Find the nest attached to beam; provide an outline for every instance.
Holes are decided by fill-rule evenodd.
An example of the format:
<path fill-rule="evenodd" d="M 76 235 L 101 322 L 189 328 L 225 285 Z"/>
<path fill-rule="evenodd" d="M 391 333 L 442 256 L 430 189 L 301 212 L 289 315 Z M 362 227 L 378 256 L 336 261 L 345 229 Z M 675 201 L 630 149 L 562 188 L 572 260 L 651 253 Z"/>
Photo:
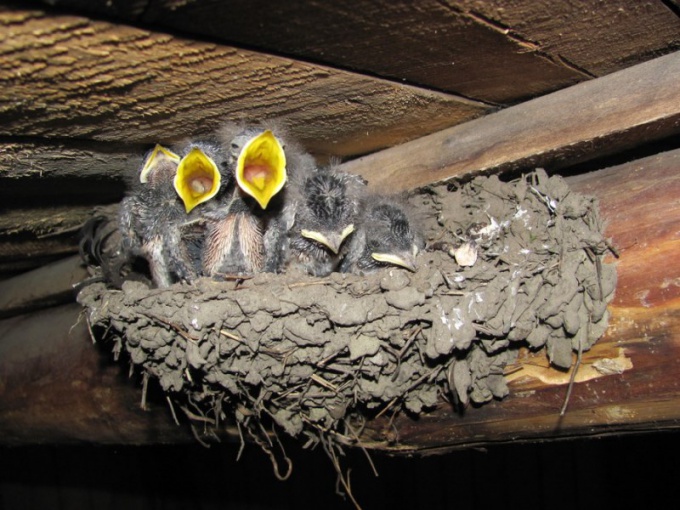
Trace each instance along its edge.
<path fill-rule="evenodd" d="M 408 199 L 420 216 L 429 247 L 419 256 L 417 273 L 389 267 L 365 276 L 336 273 L 321 279 L 299 274 L 260 274 L 241 282 L 218 282 L 202 278 L 194 285 L 176 284 L 166 289 L 152 289 L 139 282 L 127 281 L 119 291 L 100 283 L 87 286 L 79 293 L 79 302 L 89 309 L 89 324 L 101 326 L 117 351 L 126 350 L 132 362 L 152 377 L 196 419 L 216 425 L 230 419 L 262 443 L 265 427 L 273 427 L 294 437 L 339 444 L 356 444 L 363 420 L 386 412 L 418 415 L 446 400 L 457 405 L 479 404 L 508 395 L 504 371 L 521 347 L 545 350 L 552 364 L 563 369 L 572 366 L 573 353 L 589 349 L 608 327 L 607 303 L 612 299 L 616 280 L 615 266 L 602 262 L 609 245 L 604 238 L 596 200 L 570 191 L 563 178 L 539 171 L 507 184 L 494 177 L 478 177 L 463 186 L 447 184 L 422 189 Z"/>

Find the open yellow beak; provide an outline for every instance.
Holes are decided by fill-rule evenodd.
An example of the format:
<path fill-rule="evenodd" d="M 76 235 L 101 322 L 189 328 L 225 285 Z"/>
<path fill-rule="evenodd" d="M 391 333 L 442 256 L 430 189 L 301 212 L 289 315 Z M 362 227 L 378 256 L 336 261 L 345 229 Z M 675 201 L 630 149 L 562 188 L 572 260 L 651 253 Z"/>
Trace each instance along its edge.
<path fill-rule="evenodd" d="M 286 158 L 283 148 L 278 140 L 269 129 L 251 139 L 245 144 L 237 160 L 236 179 L 238 186 L 246 193 L 254 198 L 262 209 L 266 209 L 269 202 L 283 187 L 286 181 Z"/>
<path fill-rule="evenodd" d="M 157 144 L 146 160 L 139 177 L 141 183 L 147 183 L 149 174 L 161 163 L 165 161 L 171 162 L 177 165 L 180 161 L 180 157 L 174 153 L 158 144 Z"/>
<path fill-rule="evenodd" d="M 219 170 L 215 162 L 200 149 L 195 146 L 179 163 L 174 180 L 174 186 L 177 193 L 184 203 L 187 214 L 198 205 L 209 200 L 216 195 L 220 187 L 221 177 Z"/>

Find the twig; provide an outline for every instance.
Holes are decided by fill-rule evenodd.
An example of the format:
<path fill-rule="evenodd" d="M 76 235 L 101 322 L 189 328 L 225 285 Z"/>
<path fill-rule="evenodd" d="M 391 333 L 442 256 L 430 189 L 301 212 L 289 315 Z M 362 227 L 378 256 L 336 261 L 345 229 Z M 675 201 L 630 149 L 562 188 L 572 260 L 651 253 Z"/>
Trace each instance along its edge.
<path fill-rule="evenodd" d="M 184 406 L 180 406 L 180 408 L 185 414 L 188 418 L 194 421 L 206 423 L 213 425 L 215 425 L 215 420 L 211 418 L 203 416 L 199 416 L 188 409 Z"/>
<path fill-rule="evenodd" d="M 176 425 L 179 426 L 180 424 L 175 411 L 174 407 L 170 398 L 167 394 L 166 396 L 166 400 L 168 403 L 173 419 Z"/>
<path fill-rule="evenodd" d="M 149 377 L 149 373 L 145 371 L 143 375 L 143 383 L 141 403 L 140 406 L 142 410 L 147 411 L 148 409 L 146 403 L 147 405 L 147 394 Z"/>
<path fill-rule="evenodd" d="M 573 386 L 575 382 L 576 375 L 581 363 L 582 357 L 582 343 L 579 339 L 579 347 L 577 353 L 577 358 L 571 374 L 564 402 L 560 411 L 560 417 L 563 417 L 565 415 L 567 408 L 571 395 Z"/>
<path fill-rule="evenodd" d="M 392 406 L 401 398 L 402 398 L 420 384 L 427 379 L 438 374 L 444 367 L 440 366 L 441 367 L 437 367 L 428 373 L 424 374 L 414 381 L 401 395 L 394 398 L 389 402 L 387 406 L 380 411 L 376 416 L 376 418 L 381 416 Z"/>
<path fill-rule="evenodd" d="M 334 446 L 331 442 L 330 437 L 324 439 L 323 435 L 320 436 L 323 449 L 329 457 L 337 475 L 337 481 L 343 486 L 345 493 L 351 500 L 357 510 L 362 510 L 357 500 L 355 499 L 351 489 L 351 483 L 350 478 L 351 470 L 348 469 L 346 478 L 343 474 Z"/>
<path fill-rule="evenodd" d="M 376 478 L 380 476 L 375 466 L 369 453 L 361 441 L 357 433 L 353 429 L 350 425 L 347 420 L 344 420 L 345 425 L 352 435 L 353 435 L 356 442 L 365 455 L 370 466 Z"/>
<path fill-rule="evenodd" d="M 237 419 L 236 423 L 238 432 L 240 439 L 240 446 L 237 454 L 236 461 L 238 462 L 240 459 L 245 447 L 245 442 L 242 431 L 240 422 Z"/>
<path fill-rule="evenodd" d="M 210 448 L 210 445 L 201 438 L 198 433 L 193 423 L 190 422 L 190 427 L 195 438 L 199 444 L 206 448 Z"/>
<path fill-rule="evenodd" d="M 320 285 L 327 285 L 332 283 L 326 280 L 318 280 L 320 281 L 304 282 L 298 282 L 290 284 L 287 285 L 289 289 L 311 286 Z"/>
<path fill-rule="evenodd" d="M 328 356 L 316 364 L 317 367 L 322 368 L 330 361 L 342 353 L 344 349 L 339 351 L 338 351 Z"/>
<path fill-rule="evenodd" d="M 333 391 L 337 393 L 339 391 L 338 390 L 337 386 L 326 380 L 317 374 L 312 374 L 310 377 L 313 381 L 329 390 Z"/>
<path fill-rule="evenodd" d="M 263 451 L 269 458 L 273 468 L 274 476 L 281 481 L 286 481 L 291 476 L 293 467 L 291 459 L 287 456 L 283 447 L 275 432 L 274 433 L 287 465 L 287 471 L 283 476 L 280 472 L 278 462 L 271 449 L 247 426 L 246 430 L 253 440 Z M 263 433 L 270 445 L 272 445 L 267 433 L 263 429 Z M 262 429 L 262 424 L 258 422 L 258 423 Z"/>
<path fill-rule="evenodd" d="M 606 246 L 614 256 L 616 259 L 620 258 L 620 253 L 618 249 L 614 246 L 607 240 L 605 238 L 604 242 Z"/>
<path fill-rule="evenodd" d="M 220 329 L 220 334 L 226 337 L 239 342 L 244 342 L 244 340 L 234 334 L 222 329 Z"/>
<path fill-rule="evenodd" d="M 200 339 L 191 335 L 186 331 L 176 324 L 172 322 L 165 319 L 159 317 L 154 314 L 141 314 L 168 326 L 175 330 L 181 336 L 186 340 L 198 341 Z"/>

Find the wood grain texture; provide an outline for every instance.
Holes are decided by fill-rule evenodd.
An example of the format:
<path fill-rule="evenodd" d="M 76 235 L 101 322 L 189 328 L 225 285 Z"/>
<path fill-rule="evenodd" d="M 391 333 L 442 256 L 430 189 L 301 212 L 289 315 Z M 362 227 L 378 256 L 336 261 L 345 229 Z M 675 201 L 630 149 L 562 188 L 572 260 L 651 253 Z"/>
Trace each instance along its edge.
<path fill-rule="evenodd" d="M 92 442 L 101 443 L 156 443 L 189 441 L 192 435 L 184 428 L 175 426 L 167 406 L 153 406 L 150 413 L 140 410 L 140 389 L 127 378 L 127 370 L 121 366 L 102 362 L 111 354 L 103 355 L 93 344 L 79 306 L 73 304 L 0 321 L 0 440 L 3 444 Z"/>
<path fill-rule="evenodd" d="M 229 38 L 239 43 L 283 52 L 300 58 L 318 61 L 337 66 L 494 103 L 512 103 L 573 84 L 588 77 L 581 73 L 528 50 L 524 45 L 474 18 L 468 16 L 455 6 L 434 0 L 421 1 L 416 3 L 367 0 L 347 3 L 301 2 L 285 3 L 275 10 L 263 8 L 266 3 L 246 0 L 203 2 L 178 8 L 175 1 L 160 1 L 158 7 L 152 4 L 143 19 L 202 34 L 209 30 L 210 35 Z M 226 26 L 216 23 L 210 19 L 226 20 Z"/>
<path fill-rule="evenodd" d="M 274 10 L 261 1 L 243 0 L 186 2 L 173 0 L 150 0 L 144 8 L 136 0 L 49 0 L 58 6 L 172 28 L 184 32 L 308 60 L 461 94 L 486 101 L 501 103 L 515 102 L 552 91 L 576 80 L 607 74 L 673 51 L 680 48 L 680 19 L 660 0 L 595 2 L 591 0 L 577 0 L 556 3 L 544 0 L 473 0 L 411 3 L 368 0 L 343 4 L 330 4 L 313 0 L 278 4 Z"/>
<path fill-rule="evenodd" d="M 334 69 L 220 45 L 183 39 L 166 34 L 72 16 L 50 15 L 42 11 L 1 8 L 0 16 L 0 136 L 26 136 L 68 139 L 78 138 L 131 143 L 155 143 L 208 134 L 226 120 L 261 120 L 275 118 L 312 151 L 324 154 L 348 155 L 366 153 L 474 118 L 488 110 L 487 106 L 454 96 L 431 92 Z"/>
<path fill-rule="evenodd" d="M 680 49 L 680 18 L 666 6 L 662 0 L 640 0 L 633 2 L 622 0 L 595 2 L 591 0 L 572 0 L 565 2 L 554 2 L 547 0 L 447 0 L 473 15 L 479 15 L 507 32 L 510 37 L 515 37 L 534 46 L 534 51 L 544 52 L 567 65 L 573 65 L 596 76 L 601 76 Z"/>
<path fill-rule="evenodd" d="M 10 317 L 20 314 L 66 303 L 72 303 L 77 293 L 76 286 L 90 275 L 81 260 L 80 256 L 72 256 L 15 277 L 0 281 L 0 318 Z"/>
<path fill-rule="evenodd" d="M 150 146 L 118 143 L 105 143 L 89 141 L 65 141 L 61 140 L 49 141 L 9 139 L 0 143 L 0 178 L 10 183 L 10 179 L 25 178 L 33 178 L 28 183 L 37 185 L 39 180 L 62 179 L 82 180 L 89 179 L 99 179 L 124 181 L 132 176 L 141 166 L 145 152 Z"/>
<path fill-rule="evenodd" d="M 579 84 L 417 140 L 348 162 L 343 165 L 346 170 L 364 176 L 375 189 L 401 191 L 464 175 L 514 170 L 544 166 L 554 170 L 599 156 L 611 154 L 680 132 L 680 51 L 607 76 Z"/>
<path fill-rule="evenodd" d="M 78 231 L 100 208 L 89 205 L 79 205 L 75 203 L 68 205 L 9 208 L 0 215 L 0 277 L 6 276 L 35 268 L 58 259 L 78 252 Z M 9 202 L 3 201 L 5 208 Z M 0 193 L 0 199 L 5 197 Z"/>
<path fill-rule="evenodd" d="M 512 375 L 511 394 L 505 400 L 469 409 L 461 416 L 445 405 L 416 421 L 400 416 L 392 428 L 386 418 L 369 423 L 363 439 L 367 446 L 395 453 L 424 454 L 499 442 L 613 434 L 628 431 L 680 428 L 680 231 L 680 149 L 616 167 L 569 179 L 575 190 L 599 197 L 602 213 L 607 222 L 607 234 L 621 253 L 617 264 L 619 281 L 614 301 L 610 306 L 610 326 L 605 336 L 584 356 L 581 376 L 577 379 L 566 416 L 558 417 L 565 396 L 567 379 L 564 373 L 548 367 L 544 354 L 525 355 Z M 135 443 L 184 440 L 162 408 L 149 415 L 133 410 L 141 395 L 140 387 L 115 378 L 112 366 L 103 366 L 81 323 L 70 336 L 66 331 L 73 324 L 77 310 L 66 309 L 24 322 L 0 322 L 0 373 L 0 442 L 48 442 L 74 440 Z M 21 330 L 21 346 L 7 340 L 11 327 Z M 61 340 L 45 348 L 44 329 Z M 70 380 L 74 376 L 74 388 L 68 396 L 59 396 Z M 42 377 L 55 381 L 53 385 L 40 384 Z M 53 350 L 35 354 L 48 347 L 61 353 L 53 358 Z M 68 412 L 55 411 L 62 401 Z M 19 329 L 35 323 L 35 329 Z"/>

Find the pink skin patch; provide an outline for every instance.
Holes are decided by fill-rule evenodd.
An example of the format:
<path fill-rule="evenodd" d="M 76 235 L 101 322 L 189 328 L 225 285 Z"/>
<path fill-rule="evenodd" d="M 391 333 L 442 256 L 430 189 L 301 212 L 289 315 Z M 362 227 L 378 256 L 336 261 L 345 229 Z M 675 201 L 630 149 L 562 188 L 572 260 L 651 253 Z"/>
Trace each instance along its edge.
<path fill-rule="evenodd" d="M 244 166 L 244 170 L 243 175 L 245 181 L 251 183 L 259 189 L 263 189 L 266 182 L 268 176 L 271 172 L 270 166 L 259 164 L 250 164 Z"/>
<path fill-rule="evenodd" d="M 190 184 L 191 192 L 194 197 L 201 195 L 207 192 L 212 188 L 213 184 L 213 180 L 207 177 L 196 177 L 191 179 Z"/>

